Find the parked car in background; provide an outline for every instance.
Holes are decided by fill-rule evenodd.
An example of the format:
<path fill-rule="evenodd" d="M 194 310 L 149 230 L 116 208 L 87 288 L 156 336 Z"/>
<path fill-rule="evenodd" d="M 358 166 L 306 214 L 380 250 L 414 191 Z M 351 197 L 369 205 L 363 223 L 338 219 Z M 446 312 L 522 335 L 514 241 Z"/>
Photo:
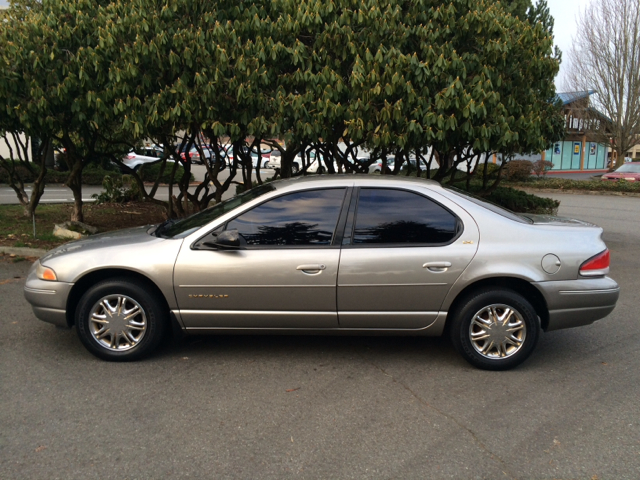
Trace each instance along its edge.
<path fill-rule="evenodd" d="M 378 159 L 373 162 L 368 168 L 368 173 L 381 173 L 383 168 L 383 164 L 382 159 Z M 393 170 L 394 166 L 394 156 L 387 156 L 387 171 L 389 172 Z M 368 157 L 364 159 L 368 161 Z"/>
<path fill-rule="evenodd" d="M 75 326 L 82 344 L 98 358 L 115 361 L 139 359 L 153 352 L 172 327 L 187 334 L 266 333 L 449 335 L 456 350 L 474 367 L 499 371 L 517 366 L 533 352 L 541 332 L 587 325 L 610 314 L 619 297 L 619 285 L 608 277 L 610 258 L 599 227 L 578 220 L 538 215 L 519 215 L 431 181 L 416 178 L 366 175 L 323 175 L 267 183 L 186 218 L 157 225 L 106 233 L 63 245 L 42 256 L 30 269 L 23 292 L 38 318 L 62 327 Z M 564 336 L 563 341 L 579 341 L 580 337 Z"/>
<path fill-rule="evenodd" d="M 252 164 L 254 168 L 260 163 L 260 169 L 267 169 L 269 164 L 271 155 L 271 151 L 261 151 L 260 155 L 256 152 L 251 152 L 252 160 Z"/>
<path fill-rule="evenodd" d="M 319 173 L 317 174 L 326 173 L 326 166 L 323 160 L 323 155 L 317 155 L 315 150 L 313 150 L 308 153 L 310 162 L 306 170 L 306 173 L 312 174 Z M 294 157 L 292 164 L 292 174 L 297 174 L 302 170 L 307 159 L 303 160 L 302 155 L 300 153 Z M 271 153 L 271 158 L 267 167 L 265 168 L 274 169 L 281 169 L 281 154 L 277 150 Z M 334 170 L 337 171 L 337 165 L 334 161 Z"/>
<path fill-rule="evenodd" d="M 268 166 L 270 161 L 271 155 L 270 151 L 263 150 L 260 155 L 255 151 L 251 151 L 250 156 L 251 154 L 252 164 L 253 168 L 257 168 L 256 167 L 260 161 L 260 168 L 263 169 L 269 168 Z M 234 155 L 233 150 L 229 149 L 227 154 L 228 162 L 234 162 Z"/>
<path fill-rule="evenodd" d="M 159 145 L 151 145 L 137 148 L 133 150 L 122 160 L 123 164 L 135 171 L 137 171 L 143 164 L 152 164 L 162 160 L 164 153 L 163 147 Z M 167 162 L 174 162 L 170 157 Z"/>
<path fill-rule="evenodd" d="M 198 147 L 193 146 L 188 152 L 183 151 L 181 154 L 181 158 L 185 160 L 189 159 L 192 163 L 202 165 L 206 162 L 212 164 L 218 160 L 215 154 L 215 149 L 220 149 L 220 157 L 222 162 L 221 165 L 220 170 L 224 170 L 227 165 L 226 155 L 227 156 L 226 150 L 217 146 L 217 145 L 204 144 L 200 146 L 203 156 L 202 156 Z"/>
<path fill-rule="evenodd" d="M 607 173 L 602 175 L 601 179 L 607 181 L 618 181 L 622 180 L 629 181 L 640 181 L 640 162 L 634 162 L 632 163 L 626 163 L 617 169 L 613 172 Z"/>

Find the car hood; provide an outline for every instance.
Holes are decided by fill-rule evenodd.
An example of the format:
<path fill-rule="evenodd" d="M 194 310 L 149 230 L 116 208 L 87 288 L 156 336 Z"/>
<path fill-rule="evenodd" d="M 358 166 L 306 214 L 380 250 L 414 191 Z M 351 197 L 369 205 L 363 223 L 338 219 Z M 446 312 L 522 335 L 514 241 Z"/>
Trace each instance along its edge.
<path fill-rule="evenodd" d="M 536 214 L 518 214 L 530 219 L 534 224 L 545 225 L 571 226 L 592 227 L 598 227 L 591 223 L 576 219 L 571 218 Z"/>
<path fill-rule="evenodd" d="M 94 235 L 78 240 L 66 243 L 48 252 L 39 259 L 42 263 L 55 257 L 76 252 L 84 252 L 111 247 L 131 246 L 140 244 L 157 242 L 159 239 L 147 233 L 151 226 L 146 226 L 136 227 Z"/>
<path fill-rule="evenodd" d="M 183 243 L 183 239 L 171 239 L 159 238 L 148 233 L 149 226 L 110 232 L 93 236 L 81 240 L 68 243 L 49 252 L 40 258 L 40 262 L 55 271 L 59 281 L 71 283 L 75 283 L 78 279 L 90 272 L 103 269 L 112 269 L 134 271 L 146 276 L 159 285 L 168 287 L 172 283 L 167 281 L 171 274 L 177 255 Z"/>

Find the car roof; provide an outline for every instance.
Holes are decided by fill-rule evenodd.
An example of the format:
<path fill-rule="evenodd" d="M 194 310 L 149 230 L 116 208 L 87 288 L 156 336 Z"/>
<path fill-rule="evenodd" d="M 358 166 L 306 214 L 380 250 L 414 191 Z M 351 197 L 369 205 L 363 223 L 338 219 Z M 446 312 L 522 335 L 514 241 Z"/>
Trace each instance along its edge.
<path fill-rule="evenodd" d="M 360 174 L 325 174 L 323 175 L 312 175 L 295 177 L 288 179 L 283 179 L 272 182 L 272 185 L 278 190 L 288 189 L 292 187 L 304 185 L 305 187 L 342 186 L 350 186 L 355 183 L 357 187 L 360 184 L 366 184 L 367 186 L 376 185 L 388 187 L 406 187 L 410 185 L 414 185 L 442 188 L 437 181 L 414 177 L 382 175 Z"/>

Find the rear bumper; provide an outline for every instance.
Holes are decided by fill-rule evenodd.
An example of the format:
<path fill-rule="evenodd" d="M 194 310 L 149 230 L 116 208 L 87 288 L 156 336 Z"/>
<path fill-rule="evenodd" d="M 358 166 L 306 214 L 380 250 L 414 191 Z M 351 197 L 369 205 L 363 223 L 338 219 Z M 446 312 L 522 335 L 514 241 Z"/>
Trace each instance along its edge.
<path fill-rule="evenodd" d="M 549 322 L 546 330 L 549 331 L 576 327 L 590 324 L 610 314 L 614 309 L 618 299 L 620 291 L 618 284 L 612 279 L 608 277 L 584 279 L 565 281 L 539 282 L 532 284 L 538 288 L 545 298 L 549 312 Z"/>

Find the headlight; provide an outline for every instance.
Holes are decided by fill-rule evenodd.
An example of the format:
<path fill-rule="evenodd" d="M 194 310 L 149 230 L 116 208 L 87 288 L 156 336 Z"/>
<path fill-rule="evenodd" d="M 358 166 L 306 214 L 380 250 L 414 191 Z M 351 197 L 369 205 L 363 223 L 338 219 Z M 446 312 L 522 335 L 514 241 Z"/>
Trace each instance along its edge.
<path fill-rule="evenodd" d="M 43 264 L 38 263 L 36 270 L 36 275 L 39 279 L 49 281 L 57 281 L 57 277 L 53 269 L 42 265 Z"/>

